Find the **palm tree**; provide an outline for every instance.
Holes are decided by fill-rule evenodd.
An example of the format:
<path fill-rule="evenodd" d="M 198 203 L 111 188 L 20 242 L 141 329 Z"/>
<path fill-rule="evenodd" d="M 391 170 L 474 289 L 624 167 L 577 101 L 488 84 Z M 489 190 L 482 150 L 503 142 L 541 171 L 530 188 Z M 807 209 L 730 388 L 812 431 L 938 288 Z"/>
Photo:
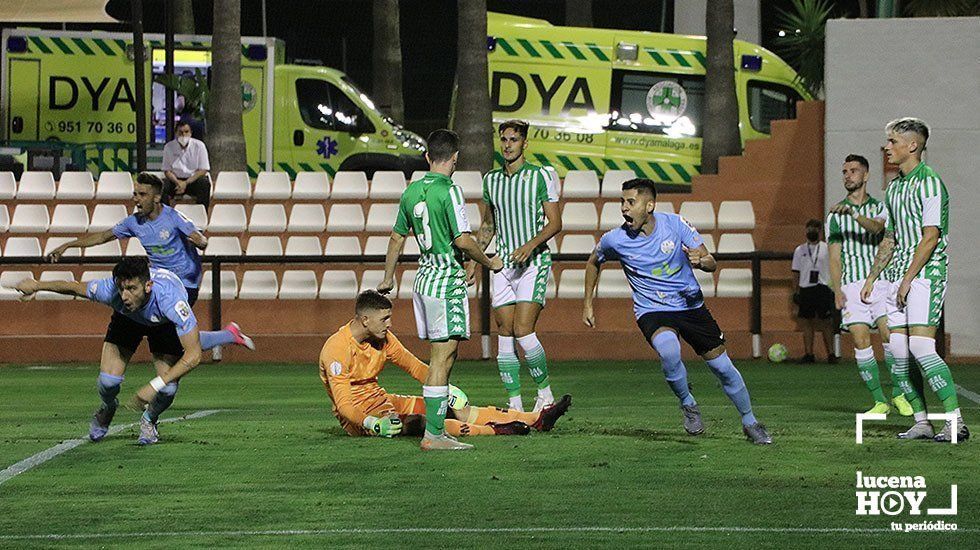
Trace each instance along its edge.
<path fill-rule="evenodd" d="M 215 175 L 223 171 L 242 171 L 246 169 L 246 158 L 242 119 L 241 58 L 241 0 L 214 0 L 214 30 L 212 40 L 212 80 L 207 114 L 208 134 L 207 138 L 212 171 Z"/>
<path fill-rule="evenodd" d="M 712 2 L 706 12 L 707 54 L 706 52 L 705 106 L 701 163 L 701 172 L 705 174 L 717 174 L 719 156 L 740 155 L 741 148 L 734 68 L 733 64 L 734 16 L 733 0 L 718 0 Z"/>
<path fill-rule="evenodd" d="M 174 30 L 175 34 L 195 34 L 195 24 L 193 8 L 193 0 L 171 0 L 174 11 Z"/>
<path fill-rule="evenodd" d="M 565 25 L 575 27 L 593 27 L 592 4 L 592 0 L 566 0 L 565 15 Z"/>
<path fill-rule="evenodd" d="M 489 96 L 487 51 L 487 19 L 486 0 L 458 0 L 458 51 L 456 81 L 458 86 L 456 99 L 454 103 L 451 124 L 460 137 L 461 145 L 458 169 L 486 171 L 491 167 L 492 155 L 492 114 Z"/>
<path fill-rule="evenodd" d="M 378 107 L 400 123 L 404 123 L 404 104 L 402 88 L 402 62 L 400 36 L 399 5 L 398 0 L 373 0 L 373 24 L 374 39 L 373 62 L 373 95 Z"/>

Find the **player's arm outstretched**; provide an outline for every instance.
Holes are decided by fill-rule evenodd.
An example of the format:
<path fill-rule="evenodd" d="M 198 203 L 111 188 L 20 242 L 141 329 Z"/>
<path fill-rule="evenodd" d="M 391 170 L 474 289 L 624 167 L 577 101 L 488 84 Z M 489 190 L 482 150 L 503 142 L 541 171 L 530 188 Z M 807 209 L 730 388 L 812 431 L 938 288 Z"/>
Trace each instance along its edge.
<path fill-rule="evenodd" d="M 593 308 L 593 302 L 601 268 L 601 263 L 597 251 L 593 251 L 588 260 L 586 265 L 585 276 L 585 282 L 583 312 L 582 320 L 586 326 L 594 328 L 596 325 Z"/>
<path fill-rule="evenodd" d="M 113 240 L 118 239 L 112 228 L 98 233 L 94 233 L 86 236 L 63 244 L 54 249 L 46 258 L 49 262 L 54 263 L 58 262 L 63 255 L 68 249 L 76 247 L 82 249 L 106 243 Z"/>
<path fill-rule="evenodd" d="M 882 240 L 878 247 L 874 261 L 867 278 L 862 288 L 860 296 L 862 301 L 866 303 L 871 303 L 871 296 L 875 282 L 885 268 L 890 262 L 894 252 L 895 238 L 893 229 L 886 229 Z"/>
<path fill-rule="evenodd" d="M 142 411 L 146 405 L 152 401 L 156 395 L 166 384 L 178 380 L 200 364 L 202 353 L 199 332 L 195 322 L 194 326 L 187 333 L 178 336 L 185 353 L 162 375 L 156 377 L 143 387 L 135 394 L 130 402 L 129 408 L 138 411 Z"/>
<path fill-rule="evenodd" d="M 17 283 L 13 288 L 23 295 L 19 298 L 23 301 L 26 301 L 34 294 L 40 291 L 49 291 L 61 294 L 87 298 L 87 283 L 71 281 L 38 281 L 31 279 L 25 279 Z"/>
<path fill-rule="evenodd" d="M 393 230 L 390 236 L 386 256 L 384 276 L 381 283 L 377 286 L 377 291 L 382 294 L 388 294 L 394 287 L 394 282 L 395 270 L 402 252 L 404 248 L 407 234 L 402 234 L 396 230 Z"/>
<path fill-rule="evenodd" d="M 414 379 L 424 385 L 428 372 L 428 366 L 413 354 L 389 331 L 385 348 L 386 359 L 396 366 L 402 369 Z"/>

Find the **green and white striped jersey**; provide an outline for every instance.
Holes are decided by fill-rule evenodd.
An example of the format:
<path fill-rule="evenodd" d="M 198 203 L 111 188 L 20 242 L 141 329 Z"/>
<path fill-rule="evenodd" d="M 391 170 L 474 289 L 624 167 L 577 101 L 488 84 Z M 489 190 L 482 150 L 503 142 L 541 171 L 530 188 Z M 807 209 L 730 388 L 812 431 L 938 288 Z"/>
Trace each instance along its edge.
<path fill-rule="evenodd" d="M 411 183 L 402 195 L 393 231 L 406 236 L 411 229 L 420 247 L 419 267 L 414 284 L 414 291 L 421 295 L 445 299 L 466 297 L 466 279 L 463 253 L 452 242 L 462 233 L 471 231 L 467 215 L 462 189 L 448 177 L 439 173 L 428 172 L 422 178 Z"/>
<path fill-rule="evenodd" d="M 900 176 L 891 181 L 886 192 L 886 200 L 889 211 L 888 229 L 894 230 L 895 250 L 890 267 L 894 269 L 889 274 L 893 281 L 900 281 L 910 267 L 916 247 L 921 240 L 923 227 L 934 226 L 938 228 L 940 233 L 939 241 L 931 256 L 916 278 L 926 278 L 934 280 L 946 280 L 948 259 L 946 251 L 948 241 L 949 221 L 949 197 L 945 186 L 938 174 L 922 161 L 909 174 Z"/>
<path fill-rule="evenodd" d="M 552 178 L 548 171 L 539 166 L 526 162 L 511 176 L 503 168 L 489 171 L 483 178 L 483 201 L 492 208 L 496 227 L 497 250 L 505 266 L 512 267 L 511 254 L 538 234 L 544 228 L 546 221 L 543 204 L 547 202 L 558 202 L 559 196 L 556 182 Z M 533 253 L 527 264 L 536 266 L 551 265 L 551 256 L 547 243 L 542 243 Z"/>
<path fill-rule="evenodd" d="M 841 285 L 865 280 L 873 264 L 878 247 L 883 237 L 883 232 L 874 234 L 863 227 L 851 216 L 834 213 L 829 213 L 826 222 L 827 243 L 840 243 L 842 268 Z M 869 196 L 862 205 L 857 205 L 845 198 L 837 204 L 850 206 L 853 212 L 868 218 L 877 218 L 887 225 L 889 217 L 885 204 Z"/>

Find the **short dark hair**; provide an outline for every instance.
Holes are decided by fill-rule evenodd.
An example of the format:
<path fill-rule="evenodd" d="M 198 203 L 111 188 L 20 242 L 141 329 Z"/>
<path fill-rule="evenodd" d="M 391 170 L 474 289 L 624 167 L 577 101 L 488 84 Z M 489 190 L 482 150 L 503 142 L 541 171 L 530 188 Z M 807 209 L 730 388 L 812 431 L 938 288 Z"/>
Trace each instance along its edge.
<path fill-rule="evenodd" d="M 455 132 L 445 129 L 439 129 L 434 131 L 428 136 L 427 143 L 427 150 L 430 161 L 434 163 L 444 162 L 450 160 L 454 154 L 459 151 L 460 143 L 459 137 Z"/>
<path fill-rule="evenodd" d="M 811 219 L 806 222 L 806 223 L 805 227 L 808 228 L 813 227 L 822 228 L 824 224 L 820 221 L 822 220 L 815 219 Z"/>
<path fill-rule="evenodd" d="M 853 162 L 857 162 L 863 166 L 866 171 L 868 171 L 870 167 L 868 160 L 864 157 L 860 155 L 854 154 L 849 154 L 845 159 L 844 163 Z"/>
<path fill-rule="evenodd" d="M 516 119 L 512 119 L 501 123 L 498 127 L 498 133 L 501 134 L 507 129 L 511 129 L 518 133 L 522 138 L 526 140 L 528 135 L 529 125 L 527 121 Z"/>
<path fill-rule="evenodd" d="M 186 126 L 193 130 L 193 128 L 188 120 L 181 120 L 177 121 L 174 125 L 174 130 L 175 132 L 181 128 L 181 127 Z"/>
<path fill-rule="evenodd" d="M 140 172 L 136 178 L 136 183 L 151 186 L 157 195 L 162 195 L 164 185 L 162 180 L 154 174 L 147 172 Z"/>
<path fill-rule="evenodd" d="M 147 258 L 143 256 L 126 257 L 121 260 L 113 267 L 112 274 L 115 281 L 123 281 L 130 280 L 137 278 L 144 282 L 150 281 L 149 263 Z"/>
<path fill-rule="evenodd" d="M 355 304 L 355 314 L 359 315 L 366 312 L 379 310 L 392 309 L 392 303 L 390 299 L 375 290 L 365 290 L 358 294 Z"/>
<path fill-rule="evenodd" d="M 652 180 L 643 178 L 635 178 L 622 183 L 622 191 L 634 189 L 641 193 L 645 193 L 650 194 L 656 200 L 657 194 L 655 184 Z"/>

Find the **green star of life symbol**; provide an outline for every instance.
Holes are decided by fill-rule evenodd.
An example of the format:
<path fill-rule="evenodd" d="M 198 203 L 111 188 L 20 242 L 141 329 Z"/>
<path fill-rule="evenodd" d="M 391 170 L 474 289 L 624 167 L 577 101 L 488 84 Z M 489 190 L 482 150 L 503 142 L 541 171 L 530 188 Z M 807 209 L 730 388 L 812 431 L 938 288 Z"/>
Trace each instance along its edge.
<path fill-rule="evenodd" d="M 687 103 L 687 93 L 679 83 L 669 80 L 663 80 L 653 85 L 649 90 L 646 97 L 646 105 L 648 113 L 654 117 L 669 118 L 671 122 L 677 119 L 686 111 Z"/>

